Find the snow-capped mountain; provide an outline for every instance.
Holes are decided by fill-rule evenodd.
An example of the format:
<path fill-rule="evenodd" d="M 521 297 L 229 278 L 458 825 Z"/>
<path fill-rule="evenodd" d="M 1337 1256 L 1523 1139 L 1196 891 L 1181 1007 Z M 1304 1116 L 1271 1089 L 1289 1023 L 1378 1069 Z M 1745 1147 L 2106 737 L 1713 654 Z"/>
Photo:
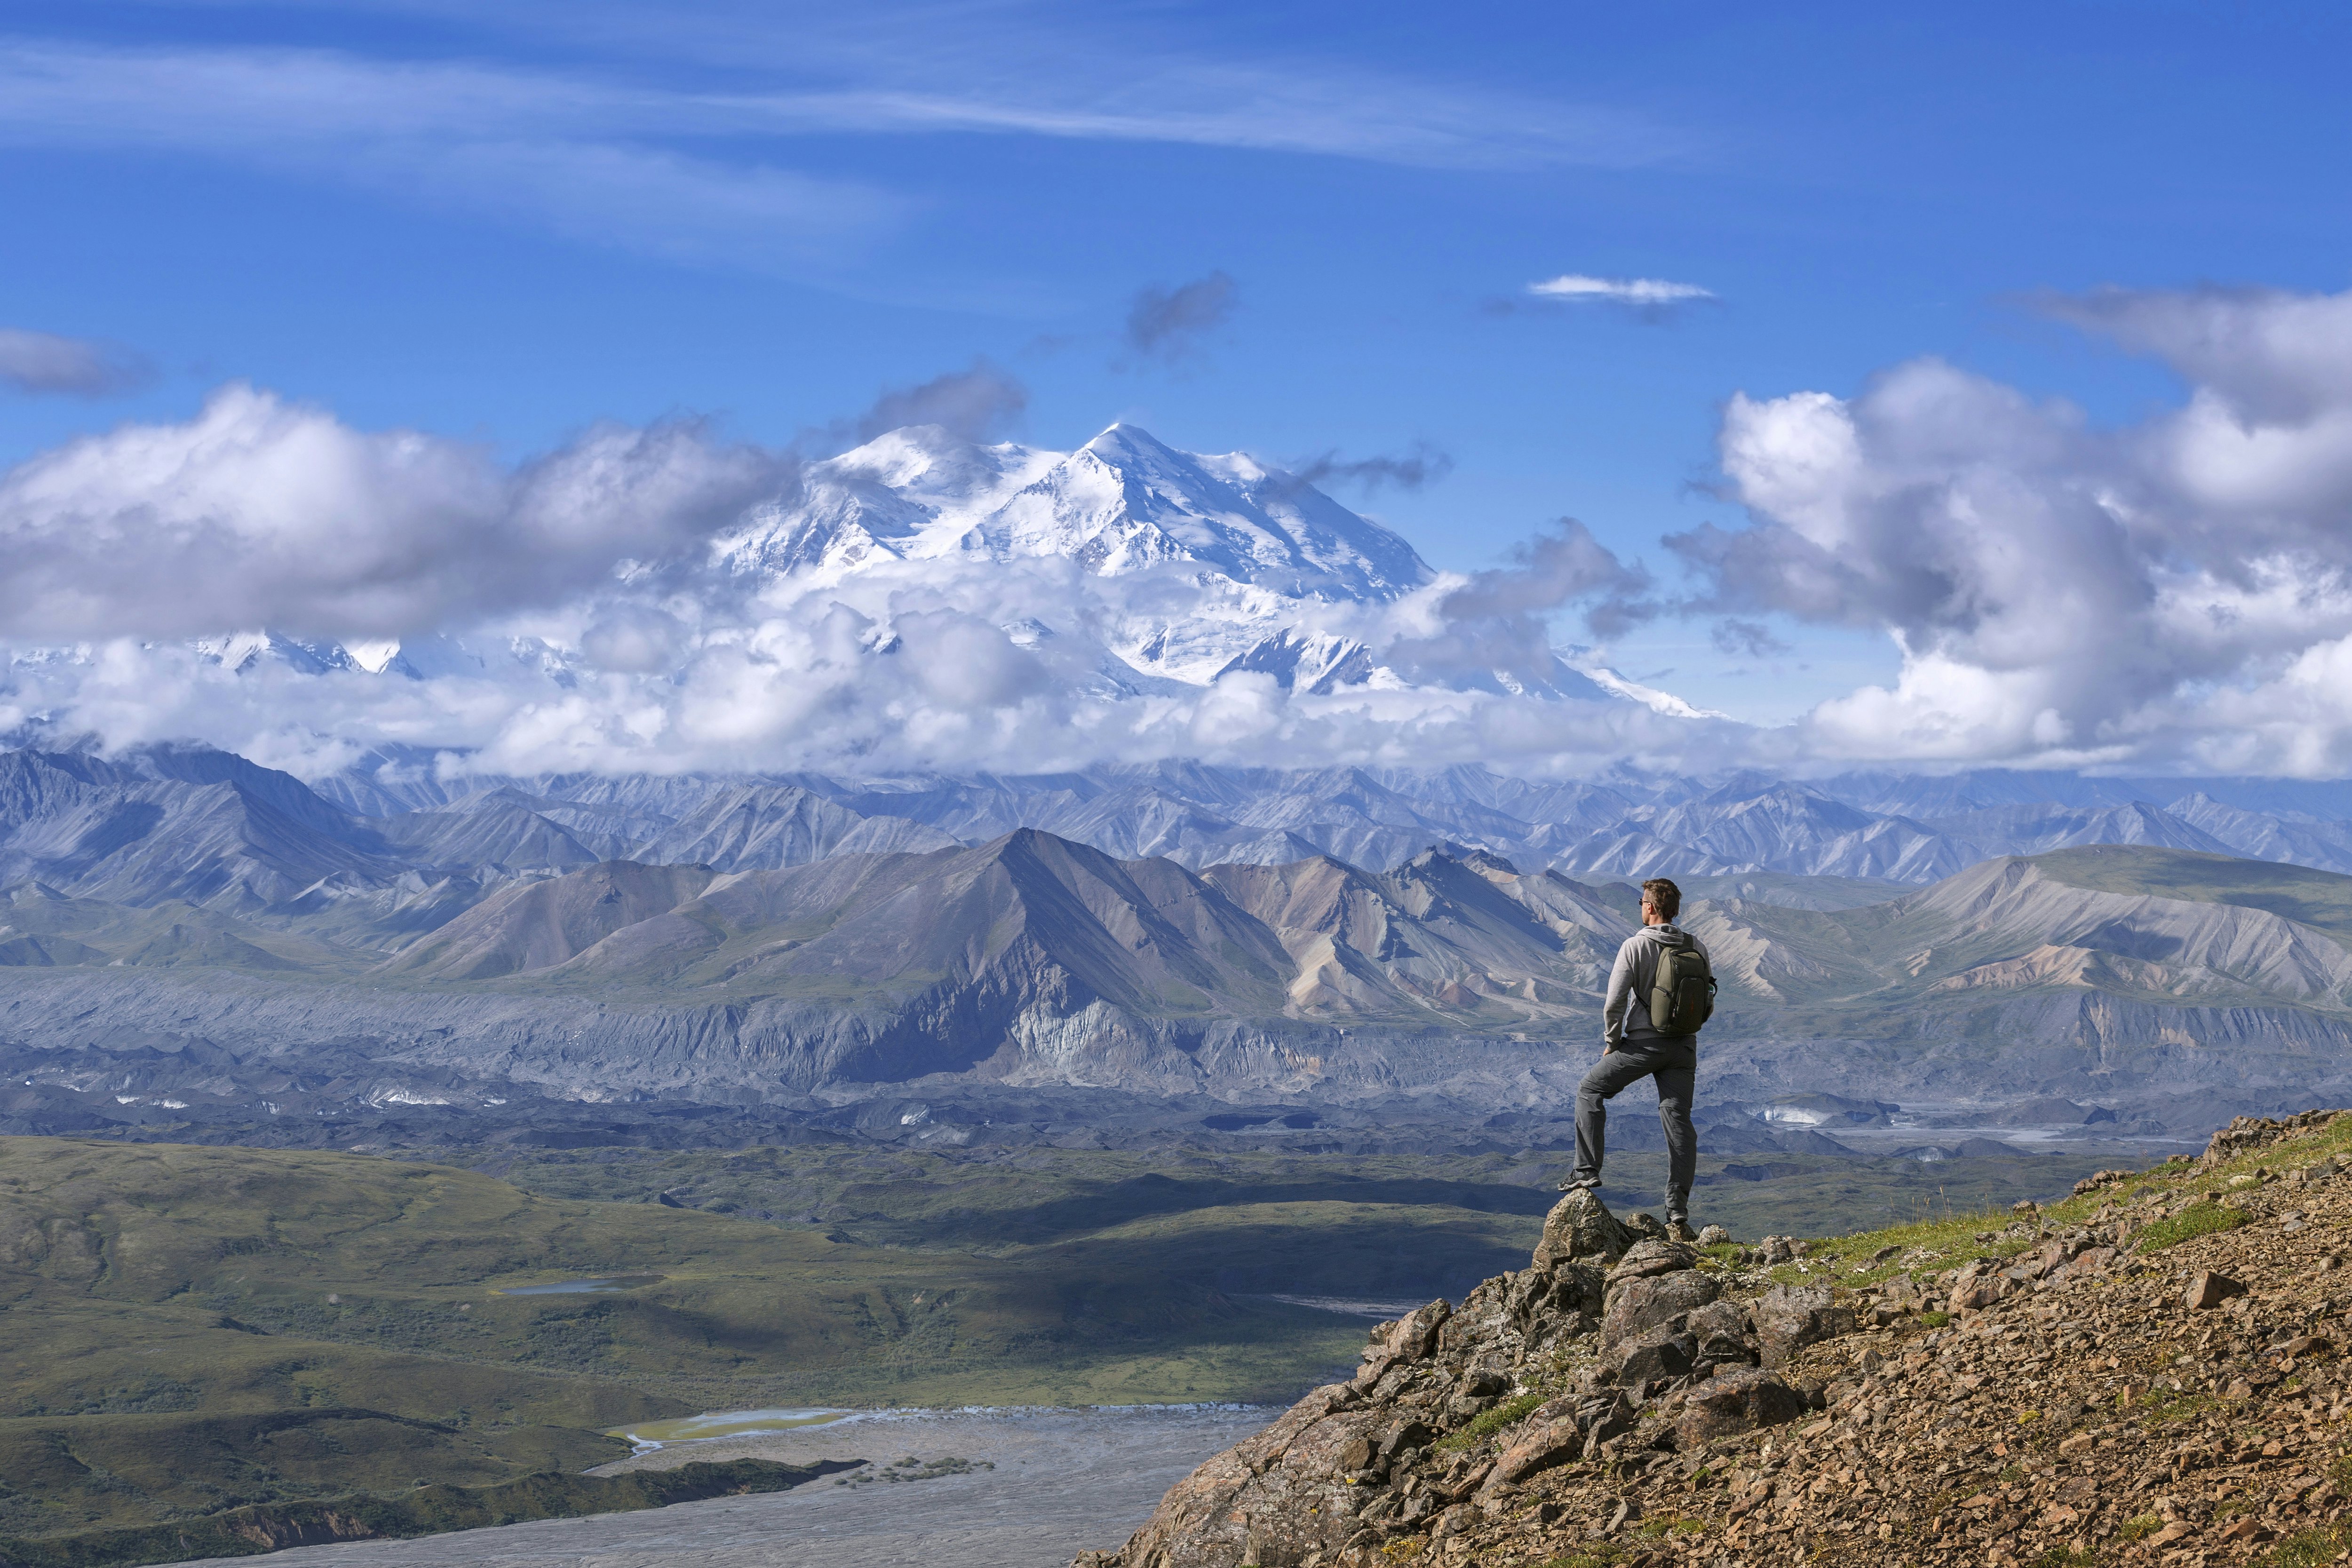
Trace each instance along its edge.
<path fill-rule="evenodd" d="M 1386 602 L 1427 583 L 1434 574 L 1402 536 L 1340 506 L 1309 484 L 1244 455 L 1202 456 L 1176 452 L 1138 426 L 1115 425 L 1073 453 L 1058 454 L 1011 444 L 977 446 L 936 426 L 903 427 L 812 468 L 801 504 L 767 510 L 719 548 L 719 563 L 731 573 L 768 574 L 804 570 L 839 576 L 870 566 L 878 554 L 908 561 L 980 553 L 996 561 L 1061 556 L 1106 577 L 1171 566 L 1281 598 L 1326 602 Z"/>
<path fill-rule="evenodd" d="M 1430 679 L 1383 668 L 1377 642 L 1380 613 L 1439 579 L 1406 540 L 1289 473 L 1239 452 L 1208 456 L 1177 451 L 1134 425 L 1116 424 L 1072 453 L 966 440 L 937 426 L 904 426 L 804 469 L 798 493 L 758 508 L 714 541 L 701 570 L 671 590 L 712 604 L 740 595 L 788 599 L 888 581 L 895 588 L 940 584 L 962 572 L 1034 564 L 1074 570 L 1108 585 L 1102 595 L 1000 623 L 1013 646 L 1032 649 L 1081 629 L 1106 647 L 1083 688 L 1111 699 L 1151 692 L 1162 682 L 1197 689 L 1235 673 L 1268 674 L 1283 690 L 1326 696 L 1349 686 L 1400 687 Z M 262 630 L 202 640 L 194 647 L 205 660 L 242 672 L 268 660 L 305 675 L 345 671 L 425 679 L 518 665 L 569 688 L 598 663 L 594 650 L 541 635 L 469 634 L 341 645 Z M 1549 673 L 1454 670 L 1447 682 L 1496 694 L 1638 703 L 1672 717 L 1714 717 L 1601 668 L 1586 673 L 1557 661 Z M 893 639 L 878 629 L 866 642 L 872 652 L 894 652 Z"/>
<path fill-rule="evenodd" d="M 1362 640 L 1300 626 L 1300 615 L 1317 607 L 1384 605 L 1433 581 L 1435 574 L 1402 536 L 1347 509 L 1298 478 L 1239 453 L 1206 456 L 1177 452 L 1138 426 L 1120 424 L 1066 455 L 1012 444 L 975 445 L 936 426 L 903 427 L 811 468 L 799 502 L 763 509 L 716 547 L 715 565 L 734 581 L 841 583 L 889 563 L 1065 561 L 1098 578 L 1160 575 L 1186 589 L 1184 613 L 1169 615 L 1167 599 L 1104 628 L 1116 656 L 1137 673 L 1198 686 L 1243 669 L 1273 674 L 1285 688 L 1328 689 L 1371 679 L 1376 667 Z M 1021 628 L 1034 636 L 1065 629 L 1041 624 Z"/>
<path fill-rule="evenodd" d="M 1635 746 L 1673 749 L 1686 728 L 1719 718 L 1599 668 L 1575 668 L 1545 643 L 1542 611 L 1566 590 L 1435 572 L 1403 537 L 1292 474 L 1242 453 L 1187 454 L 1123 423 L 1069 452 L 967 440 L 934 425 L 897 428 L 829 459 L 796 466 L 778 493 L 651 560 L 627 559 L 569 596 L 416 637 L 339 639 L 260 628 L 176 644 L 7 649 L 0 707 L 18 744 L 167 736 L 216 743 L 322 775 L 344 757 L 389 744 L 495 761 L 505 772 L 1047 770 L 1184 756 L 1284 766 L 1321 760 L 1497 761 L 1496 742 L 1546 761 Z"/>

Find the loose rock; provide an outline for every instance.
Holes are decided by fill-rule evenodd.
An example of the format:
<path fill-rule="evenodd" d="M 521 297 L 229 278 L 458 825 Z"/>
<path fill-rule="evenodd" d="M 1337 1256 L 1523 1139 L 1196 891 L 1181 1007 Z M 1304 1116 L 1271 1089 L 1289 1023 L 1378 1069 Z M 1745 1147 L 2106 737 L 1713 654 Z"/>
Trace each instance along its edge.
<path fill-rule="evenodd" d="M 2192 1310 L 2206 1310 L 2217 1307 L 2229 1299 L 2246 1295 L 2246 1288 L 2237 1281 L 2221 1274 L 2208 1270 L 2200 1272 L 2191 1279 L 2186 1293 L 2186 1305 Z"/>

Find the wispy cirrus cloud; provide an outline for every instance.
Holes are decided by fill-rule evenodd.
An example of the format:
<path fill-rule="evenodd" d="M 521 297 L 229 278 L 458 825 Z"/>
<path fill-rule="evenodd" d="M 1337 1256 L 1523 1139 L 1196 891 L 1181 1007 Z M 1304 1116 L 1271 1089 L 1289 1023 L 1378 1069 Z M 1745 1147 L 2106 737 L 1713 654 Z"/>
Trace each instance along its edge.
<path fill-rule="evenodd" d="M 694 140 L 741 129 L 726 108 L 682 96 L 468 64 L 389 63 L 318 50 L 121 50 L 0 42 L 0 145 L 168 152 L 370 188 L 414 205 L 462 210 L 638 253 L 768 269 L 837 267 L 905 218 L 912 204 L 867 182 L 816 175 L 751 158 L 719 160 L 698 151 Z"/>
<path fill-rule="evenodd" d="M 1617 279 L 1570 273 L 1528 284 L 1527 292 L 1536 298 L 1571 303 L 1591 302 L 1631 307 L 1643 310 L 1657 310 L 1717 300 L 1715 292 L 1698 285 L 1648 278 Z"/>
<path fill-rule="evenodd" d="M 865 246 L 910 222 L 921 199 L 867 177 L 838 173 L 840 136 L 981 135 L 1194 145 L 1341 157 L 1433 169 L 1636 164 L 1661 156 L 1664 134 L 1627 116 L 1537 103 L 1499 103 L 1492 94 L 1351 69 L 1262 66 L 1104 52 L 1085 68 L 979 56 L 951 58 L 839 45 L 816 57 L 809 73 L 779 88 L 744 91 L 738 73 L 686 72 L 686 84 L 648 85 L 634 61 L 558 69 L 480 59 L 383 58 L 341 50 L 260 47 L 130 48 L 0 37 L 0 146 L 63 146 L 194 155 L 374 189 L 414 203 L 462 209 L 595 243 L 675 258 L 802 271 L 852 267 Z"/>

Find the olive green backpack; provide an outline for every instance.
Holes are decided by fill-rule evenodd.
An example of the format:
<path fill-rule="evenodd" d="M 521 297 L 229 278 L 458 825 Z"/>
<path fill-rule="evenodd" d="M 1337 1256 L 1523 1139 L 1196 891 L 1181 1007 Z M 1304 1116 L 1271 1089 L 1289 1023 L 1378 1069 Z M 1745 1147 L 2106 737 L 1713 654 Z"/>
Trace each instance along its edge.
<path fill-rule="evenodd" d="M 1648 1005 L 1652 1026 L 1662 1037 L 1695 1037 L 1711 1016 L 1717 985 L 1707 957 L 1691 938 L 1682 934 L 1675 944 L 1664 947 L 1659 954 Z"/>

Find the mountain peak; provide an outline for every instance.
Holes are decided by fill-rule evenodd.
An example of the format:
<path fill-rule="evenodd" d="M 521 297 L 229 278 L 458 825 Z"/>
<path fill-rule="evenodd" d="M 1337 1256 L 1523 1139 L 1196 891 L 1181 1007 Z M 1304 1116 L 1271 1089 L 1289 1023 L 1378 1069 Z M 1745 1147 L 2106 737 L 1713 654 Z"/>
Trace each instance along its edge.
<path fill-rule="evenodd" d="M 1108 460 L 1122 458 L 1181 461 L 1182 455 L 1160 441 L 1143 426 L 1125 422 L 1114 422 L 1085 444 L 1080 450 Z"/>

